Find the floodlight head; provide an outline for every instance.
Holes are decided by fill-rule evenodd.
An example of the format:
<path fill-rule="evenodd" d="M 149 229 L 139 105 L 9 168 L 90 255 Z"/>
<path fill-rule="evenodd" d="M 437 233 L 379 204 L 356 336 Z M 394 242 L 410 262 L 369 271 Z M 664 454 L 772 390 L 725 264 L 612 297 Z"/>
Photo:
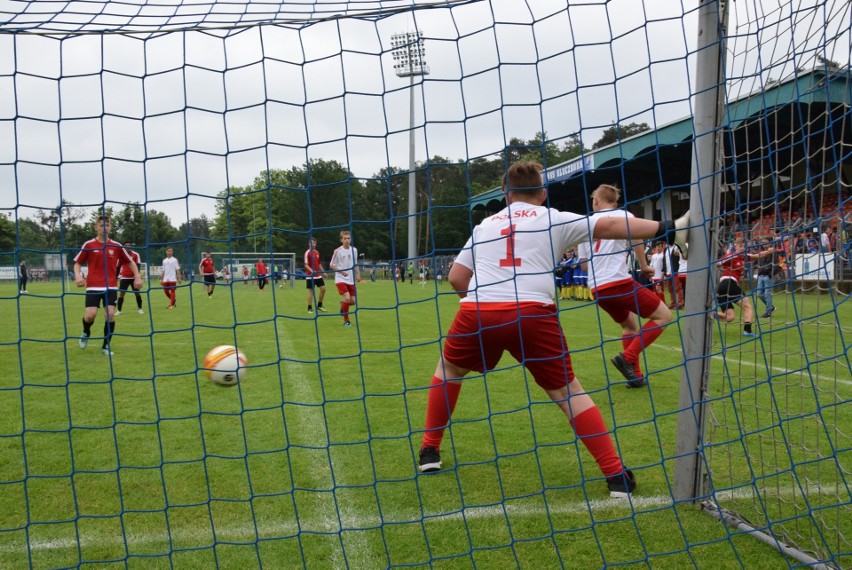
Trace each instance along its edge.
<path fill-rule="evenodd" d="M 418 30 L 414 32 L 408 32 L 391 35 L 391 44 L 393 48 L 394 69 L 397 76 L 402 77 L 410 77 L 420 75 L 427 75 L 430 71 L 425 62 L 425 51 L 423 35 L 422 31 Z"/>

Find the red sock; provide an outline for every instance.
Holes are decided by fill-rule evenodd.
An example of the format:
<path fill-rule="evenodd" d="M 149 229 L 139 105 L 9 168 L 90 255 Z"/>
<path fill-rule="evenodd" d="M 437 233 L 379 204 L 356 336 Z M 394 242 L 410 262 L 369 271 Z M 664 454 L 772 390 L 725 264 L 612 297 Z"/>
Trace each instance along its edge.
<path fill-rule="evenodd" d="M 349 310 L 349 304 L 343 301 L 341 301 L 341 312 L 345 321 L 349 320 L 348 316 Z"/>
<path fill-rule="evenodd" d="M 623 352 L 626 354 L 632 342 L 638 336 L 633 334 L 622 334 L 622 340 Z M 634 372 L 637 377 L 643 377 L 643 373 L 641 371 L 640 360 L 637 356 L 636 362 L 634 364 Z"/>
<path fill-rule="evenodd" d="M 426 414 L 425 429 L 421 447 L 432 447 L 439 449 L 443 438 L 444 432 L 457 402 L 461 387 L 461 383 L 447 382 L 433 375 L 431 382 L 431 386 L 429 390 Z"/>
<path fill-rule="evenodd" d="M 571 424 L 575 433 L 595 459 L 602 473 L 607 477 L 621 473 L 624 468 L 623 464 L 616 451 L 600 411 L 597 407 L 593 407 L 581 413 L 572 420 Z"/>
<path fill-rule="evenodd" d="M 627 350 L 625 350 L 624 357 L 627 362 L 632 363 L 638 362 L 640 352 L 652 344 L 664 331 L 664 327 L 653 322 L 649 321 L 642 328 L 639 335 L 634 338 Z"/>

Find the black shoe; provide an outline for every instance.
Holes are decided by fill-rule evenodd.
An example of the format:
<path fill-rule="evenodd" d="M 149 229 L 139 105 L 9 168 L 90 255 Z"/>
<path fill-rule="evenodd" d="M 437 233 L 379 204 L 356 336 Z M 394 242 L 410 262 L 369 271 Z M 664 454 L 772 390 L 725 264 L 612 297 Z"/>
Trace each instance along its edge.
<path fill-rule="evenodd" d="M 627 385 L 628 388 L 640 388 L 646 385 L 648 383 L 644 377 L 639 377 L 635 380 L 629 381 L 628 380 Z"/>
<path fill-rule="evenodd" d="M 610 360 L 628 382 L 628 385 L 639 382 L 641 379 L 641 383 L 634 387 L 640 386 L 644 384 L 644 378 L 642 379 L 636 376 L 633 366 L 625 361 L 623 353 L 618 354 Z"/>
<path fill-rule="evenodd" d="M 622 473 L 606 478 L 607 485 L 610 491 L 610 496 L 614 498 L 626 498 L 630 496 L 636 487 L 636 481 L 632 471 L 625 469 Z"/>
<path fill-rule="evenodd" d="M 431 472 L 435 472 L 441 469 L 442 464 L 438 450 L 433 447 L 425 447 L 420 450 L 419 457 L 419 470 L 424 473 Z"/>

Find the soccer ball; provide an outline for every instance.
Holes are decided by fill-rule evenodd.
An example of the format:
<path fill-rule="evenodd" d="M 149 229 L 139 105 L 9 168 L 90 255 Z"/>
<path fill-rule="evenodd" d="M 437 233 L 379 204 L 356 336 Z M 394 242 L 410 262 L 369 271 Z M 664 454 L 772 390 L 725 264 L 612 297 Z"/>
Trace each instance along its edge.
<path fill-rule="evenodd" d="M 248 361 L 244 354 L 233 346 L 227 345 L 223 345 L 215 348 L 208 352 L 203 363 L 203 367 L 209 380 L 214 383 L 221 386 L 234 386 L 241 380 L 245 380 L 247 373 L 247 369 Z"/>

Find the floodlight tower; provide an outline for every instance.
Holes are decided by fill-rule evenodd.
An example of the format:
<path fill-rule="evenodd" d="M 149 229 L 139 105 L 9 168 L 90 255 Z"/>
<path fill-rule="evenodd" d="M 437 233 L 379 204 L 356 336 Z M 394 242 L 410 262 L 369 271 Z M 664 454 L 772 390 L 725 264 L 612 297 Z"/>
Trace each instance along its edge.
<path fill-rule="evenodd" d="M 422 30 L 416 30 L 412 32 L 401 33 L 392 35 L 391 42 L 393 49 L 394 69 L 397 77 L 410 77 L 410 110 L 409 149 L 408 210 L 408 257 L 411 261 L 418 257 L 415 217 L 416 208 L 415 147 L 415 104 L 414 81 L 416 76 L 428 75 L 430 71 L 425 62 L 425 50 Z"/>

